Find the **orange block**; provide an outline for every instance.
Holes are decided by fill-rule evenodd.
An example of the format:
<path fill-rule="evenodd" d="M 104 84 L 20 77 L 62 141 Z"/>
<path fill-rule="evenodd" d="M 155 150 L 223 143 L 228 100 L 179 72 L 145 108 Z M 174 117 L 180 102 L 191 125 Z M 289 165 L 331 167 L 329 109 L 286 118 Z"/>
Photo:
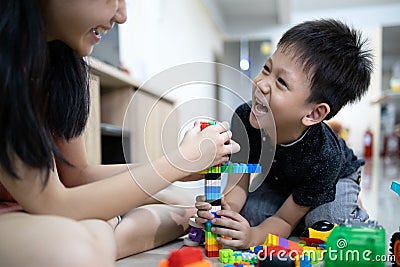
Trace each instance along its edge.
<path fill-rule="evenodd" d="M 186 265 L 184 266 L 187 267 L 212 267 L 211 262 L 206 260 L 204 260 L 202 261 Z"/>

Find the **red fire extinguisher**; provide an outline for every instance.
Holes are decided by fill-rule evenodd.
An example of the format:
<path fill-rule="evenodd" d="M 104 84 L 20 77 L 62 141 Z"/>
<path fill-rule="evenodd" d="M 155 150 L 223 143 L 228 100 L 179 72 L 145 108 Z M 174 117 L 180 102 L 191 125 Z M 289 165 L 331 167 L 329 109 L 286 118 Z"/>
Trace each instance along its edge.
<path fill-rule="evenodd" d="M 371 158 L 372 156 L 372 151 L 373 139 L 373 135 L 369 128 L 368 128 L 364 134 L 363 142 L 364 144 L 364 158 Z"/>

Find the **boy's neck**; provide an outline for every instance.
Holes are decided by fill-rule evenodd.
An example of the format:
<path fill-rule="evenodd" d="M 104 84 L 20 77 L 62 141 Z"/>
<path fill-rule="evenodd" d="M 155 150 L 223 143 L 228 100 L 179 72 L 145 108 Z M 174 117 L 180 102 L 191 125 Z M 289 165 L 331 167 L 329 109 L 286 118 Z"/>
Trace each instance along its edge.
<path fill-rule="evenodd" d="M 286 129 L 281 133 L 277 131 L 277 144 L 280 145 L 290 145 L 296 142 L 300 139 L 305 135 L 307 131 L 310 127 L 303 126 L 294 131 L 290 131 L 287 129 Z"/>

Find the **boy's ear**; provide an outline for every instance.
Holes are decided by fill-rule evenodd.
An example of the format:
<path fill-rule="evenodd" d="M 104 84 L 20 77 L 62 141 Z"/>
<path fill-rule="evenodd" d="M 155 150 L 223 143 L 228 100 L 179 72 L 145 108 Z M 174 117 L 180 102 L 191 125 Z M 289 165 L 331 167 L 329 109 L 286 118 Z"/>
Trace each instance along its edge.
<path fill-rule="evenodd" d="M 314 107 L 307 115 L 302 118 L 302 121 L 303 125 L 308 126 L 310 126 L 318 123 L 324 120 L 327 115 L 329 114 L 330 110 L 330 108 L 328 104 L 324 103 L 319 103 L 314 106 Z"/>

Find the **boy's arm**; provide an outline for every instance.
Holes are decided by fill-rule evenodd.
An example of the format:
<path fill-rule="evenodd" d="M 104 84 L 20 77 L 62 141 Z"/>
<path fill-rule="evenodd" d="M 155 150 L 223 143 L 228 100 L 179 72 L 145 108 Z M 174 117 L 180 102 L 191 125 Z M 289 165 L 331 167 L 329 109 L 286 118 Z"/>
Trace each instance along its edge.
<path fill-rule="evenodd" d="M 263 222 L 259 225 L 253 228 L 252 231 L 254 233 L 253 236 L 261 236 L 265 237 L 267 233 L 271 233 L 277 235 L 281 237 L 287 238 L 291 233 L 299 222 L 306 214 L 311 207 L 301 206 L 295 203 L 291 194 L 276 213 L 276 214 L 268 218 Z"/>
<path fill-rule="evenodd" d="M 227 184 L 224 190 L 224 202 L 228 205 L 230 210 L 237 212 L 240 212 L 247 198 L 249 182 L 250 178 L 250 174 L 229 174 Z"/>

